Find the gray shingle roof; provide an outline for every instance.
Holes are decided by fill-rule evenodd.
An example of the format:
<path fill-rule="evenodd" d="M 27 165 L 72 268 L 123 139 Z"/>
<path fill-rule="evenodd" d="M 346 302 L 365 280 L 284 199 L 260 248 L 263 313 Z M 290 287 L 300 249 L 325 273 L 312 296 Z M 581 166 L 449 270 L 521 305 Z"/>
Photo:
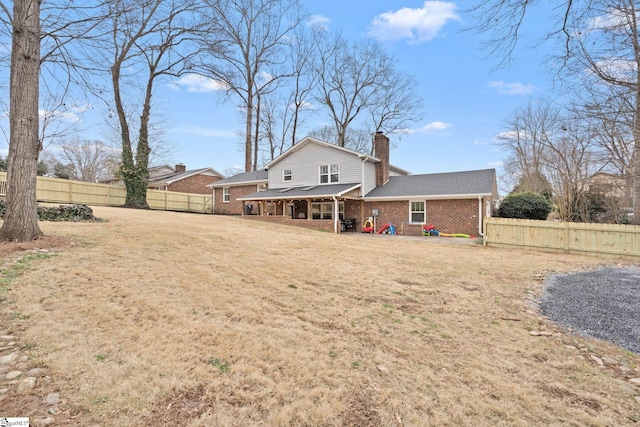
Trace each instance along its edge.
<path fill-rule="evenodd" d="M 200 169 L 196 169 L 190 170 L 183 172 L 170 174 L 157 177 L 149 180 L 149 184 L 155 185 L 162 184 L 169 184 L 189 177 L 195 175 L 205 172 L 210 171 L 220 176 L 223 176 L 215 170 L 211 168 L 202 168 Z"/>
<path fill-rule="evenodd" d="M 383 186 L 375 188 L 366 195 L 364 199 L 375 198 L 422 197 L 477 195 L 487 195 L 494 194 L 495 176 L 495 169 L 458 172 L 414 175 L 390 177 L 388 183 Z"/>
<path fill-rule="evenodd" d="M 290 199 L 323 198 L 329 198 L 335 196 L 341 195 L 352 190 L 360 187 L 360 183 L 348 183 L 344 184 L 340 184 L 318 185 L 295 187 L 280 188 L 270 189 L 245 196 L 239 198 L 236 200 L 267 200 Z"/>
<path fill-rule="evenodd" d="M 223 187 L 233 185 L 239 185 L 259 182 L 268 180 L 268 172 L 265 170 L 258 171 L 252 171 L 241 173 L 207 185 L 209 187 Z"/>

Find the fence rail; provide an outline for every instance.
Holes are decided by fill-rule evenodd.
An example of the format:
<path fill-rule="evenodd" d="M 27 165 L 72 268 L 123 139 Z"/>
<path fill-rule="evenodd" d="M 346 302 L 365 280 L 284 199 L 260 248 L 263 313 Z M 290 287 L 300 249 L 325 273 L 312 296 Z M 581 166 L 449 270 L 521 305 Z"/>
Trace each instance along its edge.
<path fill-rule="evenodd" d="M 540 250 L 582 254 L 596 256 L 634 258 L 640 256 L 640 226 L 630 225 L 558 222 L 497 218 L 486 218 L 484 242 L 487 246 L 502 247 L 516 247 Z"/>
<path fill-rule="evenodd" d="M 112 206 L 123 206 L 126 199 L 126 188 L 118 186 L 45 177 L 38 177 L 36 187 L 36 199 L 42 202 Z M 212 213 L 212 195 L 182 193 L 147 189 L 147 202 L 151 209 L 204 213 Z M 0 172 L 0 196 L 6 196 L 6 172 Z"/>

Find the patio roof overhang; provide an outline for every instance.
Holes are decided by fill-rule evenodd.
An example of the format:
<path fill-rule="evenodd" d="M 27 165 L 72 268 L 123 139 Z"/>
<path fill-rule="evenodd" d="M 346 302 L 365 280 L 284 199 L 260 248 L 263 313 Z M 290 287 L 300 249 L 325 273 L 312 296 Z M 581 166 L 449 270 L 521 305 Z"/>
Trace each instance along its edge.
<path fill-rule="evenodd" d="M 269 189 L 237 198 L 240 201 L 256 201 L 293 200 L 298 199 L 302 200 L 311 199 L 330 199 L 336 197 L 341 197 L 361 187 L 361 183 L 349 183 L 345 184 L 327 184 L 306 186 Z"/>

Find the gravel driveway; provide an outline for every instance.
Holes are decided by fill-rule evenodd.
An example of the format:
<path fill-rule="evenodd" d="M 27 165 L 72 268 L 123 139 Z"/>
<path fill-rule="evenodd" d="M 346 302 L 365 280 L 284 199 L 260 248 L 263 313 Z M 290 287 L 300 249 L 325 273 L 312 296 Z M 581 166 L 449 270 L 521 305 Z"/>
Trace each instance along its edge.
<path fill-rule="evenodd" d="M 540 299 L 540 309 L 542 314 L 580 334 L 611 342 L 640 355 L 640 267 L 615 268 L 604 267 L 594 271 L 551 276 L 545 282 L 545 288 Z"/>

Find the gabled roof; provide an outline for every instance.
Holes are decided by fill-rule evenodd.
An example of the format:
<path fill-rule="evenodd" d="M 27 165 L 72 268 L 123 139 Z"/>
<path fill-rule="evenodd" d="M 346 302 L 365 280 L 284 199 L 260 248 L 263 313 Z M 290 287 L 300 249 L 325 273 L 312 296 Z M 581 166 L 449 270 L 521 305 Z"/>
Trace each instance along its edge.
<path fill-rule="evenodd" d="M 345 184 L 330 184 L 280 188 L 270 189 L 241 197 L 237 199 L 246 201 L 263 200 L 298 199 L 339 197 L 360 187 L 360 183 L 349 183 Z"/>
<path fill-rule="evenodd" d="M 475 197 L 480 196 L 490 196 L 497 197 L 497 186 L 495 169 L 480 170 L 459 172 L 398 176 L 391 176 L 387 184 L 373 189 L 365 196 L 365 200 L 375 199 L 384 200 L 391 200 L 401 198 L 426 198 L 426 199 Z"/>
<path fill-rule="evenodd" d="M 268 173 L 265 169 L 257 171 L 251 171 L 238 174 L 206 185 L 212 188 L 217 188 L 231 186 L 235 186 L 249 184 L 255 184 L 269 181 L 268 180 Z"/>
<path fill-rule="evenodd" d="M 313 143 L 345 152 L 374 163 L 381 162 L 378 158 L 372 155 L 362 153 L 346 148 L 310 137 L 307 136 L 287 150 L 275 159 L 266 165 L 264 169 L 268 169 L 283 159 L 307 145 Z M 389 168 L 401 174 L 407 175 L 411 174 L 411 172 L 390 164 Z"/>
<path fill-rule="evenodd" d="M 150 179 L 149 182 L 150 185 L 169 185 L 173 183 L 187 178 L 195 175 L 202 174 L 215 175 L 224 178 L 224 176 L 212 168 L 203 168 L 199 169 L 196 169 L 183 172 L 170 174 Z"/>
<path fill-rule="evenodd" d="M 294 145 L 264 167 L 267 169 L 289 156 L 291 154 L 301 149 L 307 145 L 312 143 L 338 150 L 348 153 L 361 158 L 365 158 L 368 160 L 375 162 L 379 162 L 379 159 L 373 156 L 367 155 L 333 144 L 328 143 L 311 137 L 305 137 L 299 142 Z"/>

